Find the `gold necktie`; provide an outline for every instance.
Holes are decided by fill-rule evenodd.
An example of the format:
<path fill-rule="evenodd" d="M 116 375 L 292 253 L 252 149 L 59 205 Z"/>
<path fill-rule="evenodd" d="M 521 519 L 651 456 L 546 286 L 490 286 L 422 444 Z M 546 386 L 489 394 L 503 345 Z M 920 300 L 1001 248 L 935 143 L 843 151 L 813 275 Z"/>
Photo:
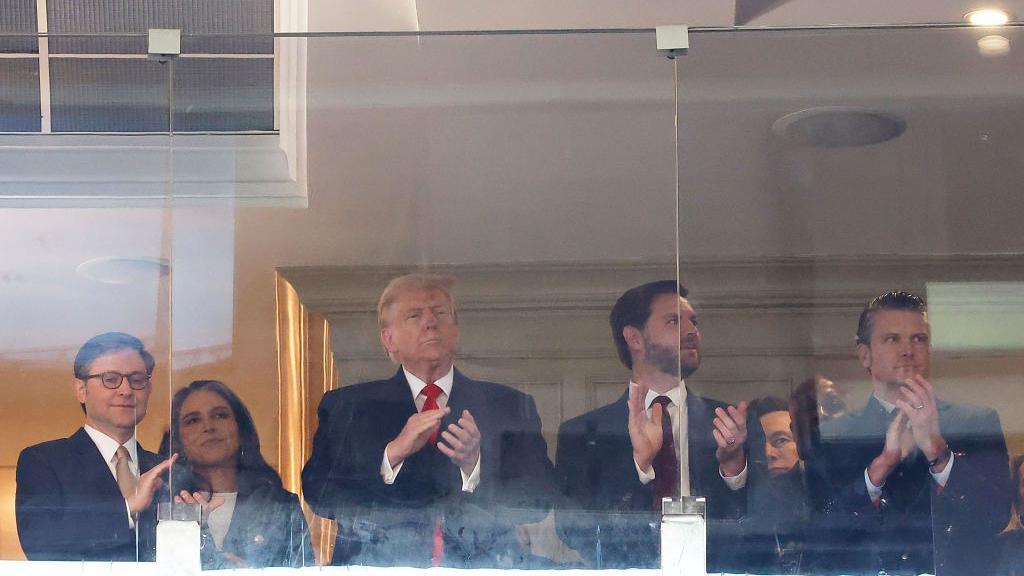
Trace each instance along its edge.
<path fill-rule="evenodd" d="M 117 450 L 115 456 L 115 466 L 117 483 L 124 498 L 127 499 L 136 493 L 137 479 L 130 466 L 131 458 L 128 451 L 124 446 L 120 446 Z"/>

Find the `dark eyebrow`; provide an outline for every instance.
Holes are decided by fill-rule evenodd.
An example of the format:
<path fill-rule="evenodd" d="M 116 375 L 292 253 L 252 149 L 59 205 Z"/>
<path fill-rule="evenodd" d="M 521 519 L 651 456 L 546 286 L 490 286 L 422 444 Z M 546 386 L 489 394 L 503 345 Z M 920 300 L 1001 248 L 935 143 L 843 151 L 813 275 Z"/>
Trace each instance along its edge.
<path fill-rule="evenodd" d="M 190 416 L 197 415 L 201 414 L 200 413 L 199 411 L 192 411 L 185 414 L 182 414 L 180 417 L 182 420 Z"/>

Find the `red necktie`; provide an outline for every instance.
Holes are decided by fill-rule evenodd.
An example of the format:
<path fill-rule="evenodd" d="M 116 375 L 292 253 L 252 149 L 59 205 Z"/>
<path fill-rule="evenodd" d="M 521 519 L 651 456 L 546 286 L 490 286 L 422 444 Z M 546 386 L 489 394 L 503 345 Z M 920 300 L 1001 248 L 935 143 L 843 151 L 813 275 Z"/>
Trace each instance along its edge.
<path fill-rule="evenodd" d="M 661 448 L 655 456 L 652 464 L 655 474 L 654 485 L 656 497 L 655 507 L 660 510 L 662 497 L 679 497 L 679 464 L 675 446 L 671 420 L 668 409 L 672 402 L 667 396 L 659 396 L 653 401 L 662 406 L 662 426 L 663 440 Z"/>
<path fill-rule="evenodd" d="M 434 383 L 429 383 L 422 389 L 421 393 L 427 397 L 422 407 L 421 412 L 439 409 L 437 399 L 444 391 Z M 436 445 L 438 438 L 439 428 L 432 432 L 429 440 L 432 445 Z"/>
<path fill-rule="evenodd" d="M 443 519 L 439 516 L 436 520 L 432 548 L 432 566 L 440 566 L 443 555 L 443 537 L 441 528 Z M 422 407 L 421 412 L 438 409 L 437 399 L 443 391 L 439 386 L 431 382 L 422 389 L 421 393 L 425 395 L 426 399 Z M 430 444 L 436 446 L 439 432 L 439 428 L 432 432 L 429 440 Z"/>

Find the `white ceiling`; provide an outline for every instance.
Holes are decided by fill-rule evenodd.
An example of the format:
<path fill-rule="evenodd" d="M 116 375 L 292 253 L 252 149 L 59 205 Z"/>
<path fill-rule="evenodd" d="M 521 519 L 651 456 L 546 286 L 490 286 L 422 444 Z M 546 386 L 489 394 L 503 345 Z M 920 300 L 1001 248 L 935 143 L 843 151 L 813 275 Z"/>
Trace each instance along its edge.
<path fill-rule="evenodd" d="M 1021 251 L 1024 245 L 1018 222 L 1024 210 L 1017 184 L 1024 173 L 1024 36 L 1016 29 L 1003 31 L 1013 47 L 1009 55 L 993 59 L 978 54 L 976 29 L 929 29 L 925 30 L 708 32 L 692 35 L 690 53 L 674 62 L 657 55 L 651 33 L 392 38 L 316 38 L 309 41 L 309 151 L 311 208 L 309 212 L 254 211 L 239 227 L 239 242 L 256 241 L 260 254 L 276 254 L 276 265 L 336 265 L 605 260 L 673 258 L 676 254 L 673 65 L 679 64 L 680 257 L 687 259 Z M 904 117 L 909 129 L 897 140 L 873 146 L 835 150 L 796 149 L 770 137 L 772 121 L 803 108 L 832 105 L 860 106 Z"/>
<path fill-rule="evenodd" d="M 879 24 L 946 23 L 961 22 L 965 13 L 980 7 L 1002 7 L 1018 17 L 1024 17 L 1024 3 L 1019 0 L 923 0 L 894 2 L 890 0 L 742 0 L 599 0 L 520 0 L 513 2 L 493 0 L 307 0 L 308 4 L 308 28 L 293 31 L 337 32 L 354 31 L 507 30 L 520 29 L 650 28 L 658 25 L 679 24 L 704 27 L 743 24 L 754 26 L 796 26 L 842 24 Z M 752 20 L 736 22 L 747 15 L 757 15 Z"/>
<path fill-rule="evenodd" d="M 85 258 L 167 256 L 180 271 L 182 252 L 166 235 L 191 239 L 196 248 L 195 294 L 200 295 L 209 270 L 234 270 L 233 293 L 212 295 L 227 311 L 218 325 L 230 325 L 231 307 L 268 282 L 269 271 L 282 266 L 368 266 L 412 264 L 671 260 L 678 252 L 681 259 L 759 259 L 764 257 L 1023 252 L 1024 110 L 1024 28 L 1000 31 L 1010 40 L 1011 54 L 998 58 L 981 57 L 975 43 L 984 32 L 976 29 L 694 32 L 689 54 L 672 62 L 657 54 L 652 33 L 292 39 L 307 46 L 309 208 L 226 208 L 212 217 L 140 211 L 5 211 L 0 214 L 7 257 L 0 271 L 4 311 L 11 318 L 47 315 L 69 327 L 78 316 L 82 325 L 64 330 L 69 344 L 108 320 L 104 308 L 83 302 L 87 290 L 100 303 L 105 287 L 88 285 L 61 301 L 48 287 L 81 285 L 72 270 Z M 890 143 L 840 150 L 796 149 L 771 137 L 771 123 L 790 112 L 825 105 L 858 105 L 904 117 L 907 133 Z M 419 22 L 438 28 L 485 26 L 475 12 L 441 13 L 442 3 L 419 2 Z M 806 22 L 863 17 L 842 12 L 841 3 L 792 1 L 756 20 L 761 24 L 806 4 Z M 920 21 L 953 20 L 960 9 L 947 2 L 916 3 Z M 677 219 L 674 73 L 679 74 L 679 215 Z M 153 307 L 156 284 L 132 297 L 139 310 Z M 648 2 L 658 19 L 680 3 Z M 587 19 L 613 12 L 595 9 L 564 15 Z M 3 347 L 34 346 L 15 334 Z M 641 25 L 620 10 L 617 26 Z M 710 24 L 715 22 L 664 15 L 666 20 Z M 312 17 L 309 21 L 336 30 L 332 22 Z M 218 239 L 217 250 L 202 247 L 211 238 Z"/>

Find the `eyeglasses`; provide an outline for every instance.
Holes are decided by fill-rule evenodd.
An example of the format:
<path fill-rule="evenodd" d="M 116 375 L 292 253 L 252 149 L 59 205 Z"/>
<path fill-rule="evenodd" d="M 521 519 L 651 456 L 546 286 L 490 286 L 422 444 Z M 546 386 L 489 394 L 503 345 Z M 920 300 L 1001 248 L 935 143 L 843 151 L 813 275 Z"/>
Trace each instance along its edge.
<path fill-rule="evenodd" d="M 143 390 L 151 383 L 151 375 L 141 372 L 135 372 L 126 375 L 115 371 L 108 371 L 103 373 L 87 375 L 86 379 L 99 378 L 105 388 L 112 389 L 118 389 L 126 378 L 130 388 L 136 390 Z"/>

